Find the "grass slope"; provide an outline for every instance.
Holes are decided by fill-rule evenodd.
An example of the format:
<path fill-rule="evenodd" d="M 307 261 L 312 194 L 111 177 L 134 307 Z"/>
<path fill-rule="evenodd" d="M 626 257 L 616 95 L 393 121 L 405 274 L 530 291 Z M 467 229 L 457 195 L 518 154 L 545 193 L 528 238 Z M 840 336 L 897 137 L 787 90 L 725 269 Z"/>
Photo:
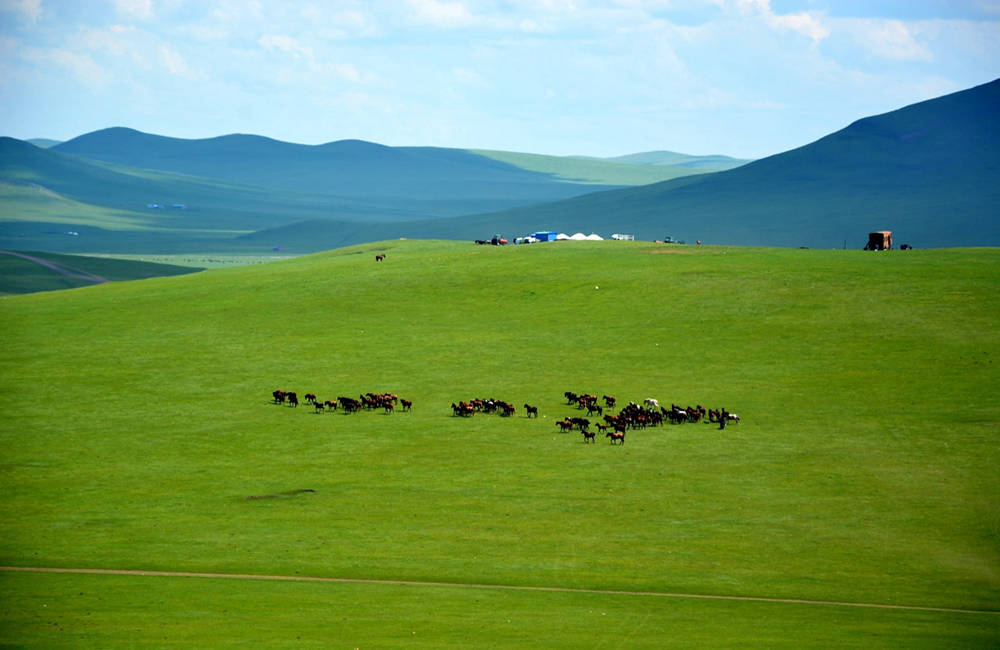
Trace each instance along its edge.
<path fill-rule="evenodd" d="M 1000 106 L 1000 80 L 860 121 L 814 143 L 731 170 L 616 191 L 598 193 L 544 206 L 535 206 L 465 220 L 466 226 L 478 221 L 481 230 L 493 224 L 516 232 L 539 222 L 560 230 L 604 231 L 631 232 L 644 240 L 669 236 L 706 242 L 832 248 L 862 248 L 870 230 L 895 230 L 898 240 L 918 247 L 1000 245 L 1000 221 L 996 207 L 1000 201 L 1000 134 L 995 118 Z"/>
<path fill-rule="evenodd" d="M 126 281 L 191 273 L 202 269 L 176 265 L 135 261 L 28 251 L 0 251 L 0 287 L 0 295 L 30 293 L 88 286 L 106 281 Z"/>
<path fill-rule="evenodd" d="M 270 264 L 0 299 L 5 335 L 3 394 L 0 563 L 7 565 L 155 569 L 762 596 L 994 610 L 1000 594 L 996 420 L 1000 252 L 986 248 L 885 254 L 589 242 L 500 248 L 441 242 L 389 241 Z M 291 584 L 4 573 L 0 636 L 5 644 L 307 644 L 523 646 L 530 641 L 576 648 L 612 643 L 651 647 L 990 646 L 998 641 L 998 615 L 666 599 L 657 597 L 355 585 Z M 561 396 L 565 390 L 727 407 L 744 418 L 723 431 L 701 423 L 630 432 L 622 448 L 558 433 L 553 421 L 576 413 Z M 333 397 L 391 390 L 416 402 L 411 413 L 318 414 L 268 403 L 274 388 Z M 450 402 L 477 396 L 509 399 L 520 409 L 514 418 L 451 416 Z M 542 418 L 523 418 L 522 402 L 538 404 Z M 246 499 L 309 488 L 298 496 Z"/>

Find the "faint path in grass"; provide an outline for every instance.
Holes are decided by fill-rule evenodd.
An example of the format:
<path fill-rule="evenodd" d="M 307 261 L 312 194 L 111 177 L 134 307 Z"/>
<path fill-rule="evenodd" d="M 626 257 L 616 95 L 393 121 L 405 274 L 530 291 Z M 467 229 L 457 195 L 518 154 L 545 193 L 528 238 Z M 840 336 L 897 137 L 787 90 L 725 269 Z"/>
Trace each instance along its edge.
<path fill-rule="evenodd" d="M 12 251 L 0 250 L 0 254 L 5 254 L 17 257 L 36 263 L 64 276 L 80 279 L 96 283 L 104 283 L 109 282 L 109 280 L 91 273 L 70 267 L 65 267 L 48 260 Z"/>
<path fill-rule="evenodd" d="M 116 569 L 33 567 L 0 566 L 0 571 L 70 574 L 87 574 L 129 576 L 278 581 L 365 584 L 393 586 L 498 590 L 654 597 L 755 602 L 825 606 L 854 607 L 877 609 L 996 615 L 1000 614 L 1000 610 L 987 610 L 892 604 L 818 600 L 751 596 L 594 589 L 546 586 L 501 585 L 492 584 L 355 578 L 269 575 L 265 574 L 242 574 Z"/>

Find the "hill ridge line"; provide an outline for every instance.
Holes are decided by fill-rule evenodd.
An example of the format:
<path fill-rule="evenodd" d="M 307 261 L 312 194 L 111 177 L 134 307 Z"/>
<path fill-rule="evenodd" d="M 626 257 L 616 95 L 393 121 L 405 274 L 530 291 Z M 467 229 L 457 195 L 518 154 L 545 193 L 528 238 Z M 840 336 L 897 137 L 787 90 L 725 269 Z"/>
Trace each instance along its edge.
<path fill-rule="evenodd" d="M 1000 610 L 989 610 L 908 605 L 753 596 L 599 589 L 547 586 L 489 584 L 483 583 L 464 583 L 394 579 L 332 577 L 173 571 L 125 569 L 35 567 L 0 566 L 0 571 L 13 572 L 131 576 L 148 577 L 175 577 L 209 579 L 256 580 L 275 581 L 368 584 L 376 585 L 525 591 L 676 598 L 830 606 L 969 614 L 1000 615 Z"/>

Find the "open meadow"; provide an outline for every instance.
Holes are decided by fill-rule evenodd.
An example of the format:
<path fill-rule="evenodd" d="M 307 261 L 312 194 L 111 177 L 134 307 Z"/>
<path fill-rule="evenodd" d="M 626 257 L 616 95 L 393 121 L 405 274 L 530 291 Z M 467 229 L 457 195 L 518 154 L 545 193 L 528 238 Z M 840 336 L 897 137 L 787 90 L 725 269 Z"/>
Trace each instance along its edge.
<path fill-rule="evenodd" d="M 961 249 L 884 252 L 681 246 L 636 242 L 565 242 L 501 248 L 459 242 L 396 240 L 356 246 L 284 261 L 0 299 L 3 334 L 0 505 L 0 644 L 31 647 L 89 646 L 442 647 L 996 647 L 1000 640 L 1000 403 L 1000 250 Z M 740 424 L 690 423 L 629 430 L 623 446 L 559 431 L 556 420 L 587 414 L 566 403 L 565 391 L 709 407 L 739 413 Z M 320 400 L 385 391 L 413 401 L 412 411 L 319 412 L 272 403 L 275 389 L 317 394 Z M 454 416 L 450 403 L 491 396 L 515 404 L 515 415 Z M 149 571 L 152 575 L 33 572 L 10 567 Z M 538 406 L 539 418 L 526 418 L 524 403 Z"/>

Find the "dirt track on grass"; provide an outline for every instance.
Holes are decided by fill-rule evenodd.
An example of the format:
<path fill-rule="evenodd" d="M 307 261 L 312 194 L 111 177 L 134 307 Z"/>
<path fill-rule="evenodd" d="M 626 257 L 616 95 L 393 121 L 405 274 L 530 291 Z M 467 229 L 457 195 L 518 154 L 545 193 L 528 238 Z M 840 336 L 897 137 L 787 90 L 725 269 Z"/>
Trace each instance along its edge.
<path fill-rule="evenodd" d="M 547 586 L 496 585 L 489 584 L 353 578 L 267 575 L 263 574 L 239 574 L 108 569 L 30 567 L 0 566 L 0 571 L 72 574 L 86 574 L 178 578 L 245 580 L 363 584 L 394 586 L 499 590 L 588 594 L 735 601 L 822 606 L 854 607 L 876 609 L 972 614 L 1000 615 L 1000 610 L 984 610 L 925 606 L 873 603 L 729 595 L 593 589 Z"/>
<path fill-rule="evenodd" d="M 36 263 L 57 273 L 72 278 L 85 280 L 97 284 L 109 282 L 109 280 L 100 276 L 84 271 L 70 267 L 65 267 L 52 261 L 12 251 L 4 250 L 0 250 L 0 254 L 5 254 L 10 255 Z"/>

